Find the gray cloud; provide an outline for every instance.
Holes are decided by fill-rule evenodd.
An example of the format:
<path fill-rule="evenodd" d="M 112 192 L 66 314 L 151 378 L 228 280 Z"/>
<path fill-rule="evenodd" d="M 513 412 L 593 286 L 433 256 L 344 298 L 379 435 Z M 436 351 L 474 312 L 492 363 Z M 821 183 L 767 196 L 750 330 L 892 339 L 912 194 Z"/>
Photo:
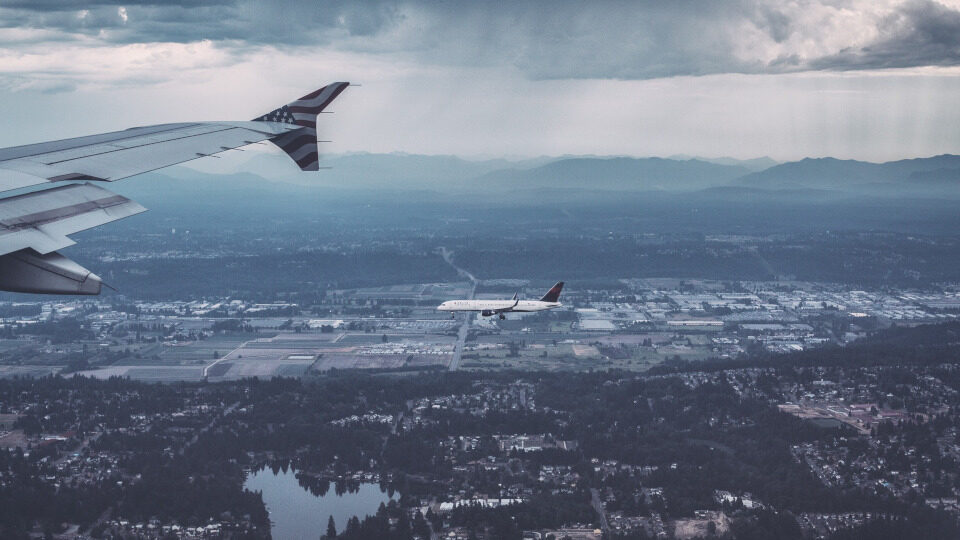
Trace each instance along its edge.
<path fill-rule="evenodd" d="M 518 3 L 499 5 L 493 10 L 489 4 L 443 4 L 444 7 L 411 14 L 414 22 L 426 25 L 426 31 L 408 44 L 417 54 L 434 62 L 487 65 L 510 64 L 533 78 L 600 78 L 639 79 L 748 70 L 752 67 L 734 57 L 728 29 L 741 13 L 739 2 L 717 3 L 693 2 L 617 2 L 592 3 L 584 10 L 584 4 L 564 2 Z"/>
<path fill-rule="evenodd" d="M 26 28 L 49 29 L 100 37 L 107 43 L 160 42 L 189 42 L 203 39 L 244 41 L 251 44 L 272 45 L 289 45 L 326 44 L 346 36 L 370 36 L 382 31 L 397 16 L 390 3 L 355 4 L 347 2 L 322 3 L 311 1 L 284 0 L 265 2 L 254 0 L 223 0 L 211 2 L 190 1 L 166 2 L 155 0 L 128 1 L 110 0 L 95 2 L 5 2 L 0 10 L 0 26 Z M 127 18 L 119 14 L 122 7 Z"/>
<path fill-rule="evenodd" d="M 785 42 L 793 32 L 793 25 L 790 17 L 768 5 L 758 5 L 756 12 L 751 19 L 757 26 L 766 30 L 769 35 L 775 42 L 780 43 Z"/>
<path fill-rule="evenodd" d="M 890 10 L 869 0 L 822 0 L 636 1 L 612 0 L 585 3 L 572 1 L 488 2 L 408 0 L 355 3 L 345 2 L 231 0 L 166 2 L 160 0 L 12 1 L 0 8 L 0 27 L 56 30 L 64 41 L 80 35 L 110 43 L 224 41 L 235 47 L 260 46 L 294 47 L 315 46 L 351 52 L 394 55 L 419 63 L 456 66 L 512 68 L 532 79 L 592 78 L 611 79 L 643 79 L 724 73 L 779 73 L 812 70 L 858 70 L 897 67 L 960 65 L 960 11 L 930 0 L 908 0 Z"/>
<path fill-rule="evenodd" d="M 812 61 L 809 66 L 815 69 L 844 70 L 899 68 L 921 66 L 960 66 L 960 12 L 932 0 L 911 0 L 884 18 L 879 25 L 880 35 L 875 41 L 859 48 L 851 48 Z"/>

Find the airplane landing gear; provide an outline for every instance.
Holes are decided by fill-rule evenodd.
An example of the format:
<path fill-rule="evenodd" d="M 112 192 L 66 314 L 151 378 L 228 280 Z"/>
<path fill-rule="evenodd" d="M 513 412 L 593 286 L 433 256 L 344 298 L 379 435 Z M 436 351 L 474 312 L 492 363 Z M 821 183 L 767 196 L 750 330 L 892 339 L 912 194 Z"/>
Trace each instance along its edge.
<path fill-rule="evenodd" d="M 505 316 L 504 314 L 500 314 L 499 317 L 500 320 L 505 320 Z"/>

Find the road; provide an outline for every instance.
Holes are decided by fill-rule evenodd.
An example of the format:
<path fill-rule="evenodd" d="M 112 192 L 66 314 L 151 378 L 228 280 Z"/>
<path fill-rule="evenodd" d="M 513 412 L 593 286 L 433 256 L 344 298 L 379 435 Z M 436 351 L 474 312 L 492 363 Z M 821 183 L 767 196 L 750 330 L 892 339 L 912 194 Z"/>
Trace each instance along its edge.
<path fill-rule="evenodd" d="M 246 341 L 237 346 L 237 347 L 203 368 L 202 375 L 205 380 L 208 376 L 209 370 L 219 363 L 225 360 L 232 354 L 237 351 L 241 349 L 249 343 L 249 341 Z"/>
<path fill-rule="evenodd" d="M 474 314 L 469 312 L 465 314 L 463 322 L 458 332 L 458 337 L 453 356 L 449 365 L 449 371 L 455 371 L 459 369 L 466 338 L 473 320 Z M 471 284 L 471 288 L 466 299 L 473 300 L 479 280 L 472 274 L 466 270 L 456 265 L 453 261 L 453 253 L 444 247 L 440 247 L 439 251 L 444 260 L 462 276 L 468 279 Z"/>
<path fill-rule="evenodd" d="M 601 502 L 599 491 L 595 488 L 591 488 L 592 504 L 599 517 L 602 531 L 609 532 L 609 526 L 606 518 L 605 511 L 602 501 Z"/>
<path fill-rule="evenodd" d="M 182 457 L 188 448 L 197 442 L 201 435 L 213 428 L 217 421 L 233 413 L 239 406 L 241 402 L 237 401 L 224 409 L 222 414 L 214 416 L 208 424 L 195 433 L 193 437 L 188 441 L 179 449 L 178 454 Z M 112 514 L 114 506 L 109 506 L 94 522 L 91 526 L 91 529 L 106 522 Z M 89 439 L 84 444 L 85 447 L 91 439 Z"/>
<path fill-rule="evenodd" d="M 198 441 L 201 436 L 208 431 L 213 428 L 217 421 L 228 416 L 232 413 L 239 407 L 240 403 L 239 400 L 225 408 L 221 414 L 214 416 L 206 426 L 197 431 L 191 439 L 185 443 L 185 445 L 179 449 L 178 454 L 182 456 L 184 455 L 186 450 Z"/>

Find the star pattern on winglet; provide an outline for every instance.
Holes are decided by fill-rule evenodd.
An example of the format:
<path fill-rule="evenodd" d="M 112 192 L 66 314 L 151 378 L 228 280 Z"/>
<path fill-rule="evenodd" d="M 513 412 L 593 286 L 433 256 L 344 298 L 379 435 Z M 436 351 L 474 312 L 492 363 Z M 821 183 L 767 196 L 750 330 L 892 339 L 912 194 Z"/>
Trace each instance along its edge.
<path fill-rule="evenodd" d="M 295 123 L 294 116 L 289 112 L 287 104 L 260 117 L 255 119 L 255 121 L 265 121 L 285 123 L 291 124 Z"/>

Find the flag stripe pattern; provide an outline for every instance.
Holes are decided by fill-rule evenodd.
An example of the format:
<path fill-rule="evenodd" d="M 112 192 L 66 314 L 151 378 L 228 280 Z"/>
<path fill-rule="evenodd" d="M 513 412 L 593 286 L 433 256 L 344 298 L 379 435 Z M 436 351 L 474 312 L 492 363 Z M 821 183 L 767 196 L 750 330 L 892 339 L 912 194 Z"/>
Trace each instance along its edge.
<path fill-rule="evenodd" d="M 346 82 L 333 83 L 304 96 L 297 100 L 254 119 L 254 121 L 277 122 L 297 125 L 302 128 L 274 137 L 271 141 L 291 157 L 303 171 L 319 171 L 316 124 L 318 115 L 350 84 Z"/>

